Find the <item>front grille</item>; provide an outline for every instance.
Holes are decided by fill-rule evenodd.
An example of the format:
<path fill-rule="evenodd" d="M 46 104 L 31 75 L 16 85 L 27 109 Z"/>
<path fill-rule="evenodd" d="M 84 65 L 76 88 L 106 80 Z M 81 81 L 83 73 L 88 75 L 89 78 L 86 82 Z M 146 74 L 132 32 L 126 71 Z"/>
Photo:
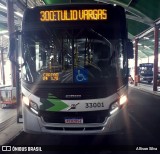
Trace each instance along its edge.
<path fill-rule="evenodd" d="M 108 110 L 104 110 L 102 111 L 98 111 L 82 112 L 57 112 L 45 111 L 41 111 L 40 113 L 40 117 L 47 123 L 65 123 L 65 118 L 83 118 L 83 123 L 87 124 L 88 123 L 103 123 L 109 115 L 109 114 Z"/>

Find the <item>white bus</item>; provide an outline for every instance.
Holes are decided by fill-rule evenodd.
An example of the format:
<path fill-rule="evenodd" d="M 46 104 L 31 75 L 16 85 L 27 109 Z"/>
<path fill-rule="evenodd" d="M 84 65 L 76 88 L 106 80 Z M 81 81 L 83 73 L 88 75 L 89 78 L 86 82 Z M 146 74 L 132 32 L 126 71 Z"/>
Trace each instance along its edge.
<path fill-rule="evenodd" d="M 99 134 L 117 132 L 122 128 L 122 122 L 124 117 L 123 113 L 123 109 L 127 101 L 128 79 L 128 59 L 133 57 L 132 44 L 128 39 L 128 34 L 126 24 L 125 10 L 122 7 L 104 4 L 64 4 L 66 5 L 41 6 L 26 10 L 23 18 L 21 36 L 19 41 L 21 41 L 20 54 L 23 60 L 21 67 L 21 78 L 22 106 L 24 127 L 24 131 L 30 133 L 48 133 L 71 134 Z"/>

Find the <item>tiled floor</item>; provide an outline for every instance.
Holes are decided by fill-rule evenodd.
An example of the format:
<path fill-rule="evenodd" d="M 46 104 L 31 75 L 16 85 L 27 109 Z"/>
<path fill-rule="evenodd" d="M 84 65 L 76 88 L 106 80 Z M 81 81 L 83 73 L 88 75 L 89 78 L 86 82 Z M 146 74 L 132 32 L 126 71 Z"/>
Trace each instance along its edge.
<path fill-rule="evenodd" d="M 5 144 L 11 140 L 16 136 L 23 130 L 23 126 L 22 124 L 18 124 L 16 123 L 16 119 L 17 109 L 5 108 L 4 109 L 0 108 L 0 145 L 4 145 Z"/>
<path fill-rule="evenodd" d="M 17 110 L 15 109 L 11 109 L 7 108 L 1 109 L 0 107 L 0 124 L 8 119 L 9 119 L 14 116 L 16 116 L 16 114 Z"/>

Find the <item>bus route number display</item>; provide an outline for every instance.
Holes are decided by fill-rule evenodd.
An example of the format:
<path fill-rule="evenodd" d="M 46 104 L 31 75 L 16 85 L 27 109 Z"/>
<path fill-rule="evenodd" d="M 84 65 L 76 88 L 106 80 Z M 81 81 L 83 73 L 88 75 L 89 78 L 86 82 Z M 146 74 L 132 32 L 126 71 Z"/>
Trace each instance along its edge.
<path fill-rule="evenodd" d="M 42 76 L 43 81 L 48 81 L 52 80 L 55 81 L 59 80 L 59 73 L 43 73 L 43 78 Z"/>
<path fill-rule="evenodd" d="M 73 21 L 90 20 L 107 20 L 107 10 L 105 9 L 85 9 L 83 10 L 48 10 L 40 11 L 40 21 L 43 22 L 62 21 Z"/>

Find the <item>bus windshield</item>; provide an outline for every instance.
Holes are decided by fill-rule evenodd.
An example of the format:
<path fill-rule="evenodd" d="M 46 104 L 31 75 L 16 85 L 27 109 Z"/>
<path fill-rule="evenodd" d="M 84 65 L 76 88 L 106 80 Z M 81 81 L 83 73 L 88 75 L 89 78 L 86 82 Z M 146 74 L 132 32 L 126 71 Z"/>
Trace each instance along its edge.
<path fill-rule="evenodd" d="M 139 69 L 139 74 L 143 76 L 153 76 L 153 64 L 151 63 L 143 63 L 145 64 L 140 64 Z"/>
<path fill-rule="evenodd" d="M 38 31 L 32 31 L 24 34 L 24 51 L 23 55 L 24 59 L 23 75 L 23 79 L 27 82 L 33 83 L 37 81 L 43 83 L 80 83 L 101 82 L 105 81 L 110 78 L 116 77 L 125 76 L 127 67 L 126 62 L 125 55 L 123 51 L 123 41 L 120 39 L 110 39 L 91 28 L 67 29 L 51 29 L 46 27 L 42 30 Z"/>

